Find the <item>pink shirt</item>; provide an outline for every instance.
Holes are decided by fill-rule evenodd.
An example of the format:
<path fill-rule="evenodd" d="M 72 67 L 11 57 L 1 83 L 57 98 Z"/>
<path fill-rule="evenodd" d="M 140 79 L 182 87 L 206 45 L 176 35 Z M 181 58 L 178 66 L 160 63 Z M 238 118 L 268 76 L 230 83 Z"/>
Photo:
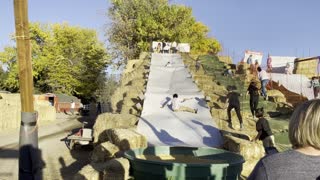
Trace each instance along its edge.
<path fill-rule="evenodd" d="M 272 59 L 273 58 L 269 57 L 268 56 L 267 63 L 268 68 L 271 68 L 272 66 Z"/>

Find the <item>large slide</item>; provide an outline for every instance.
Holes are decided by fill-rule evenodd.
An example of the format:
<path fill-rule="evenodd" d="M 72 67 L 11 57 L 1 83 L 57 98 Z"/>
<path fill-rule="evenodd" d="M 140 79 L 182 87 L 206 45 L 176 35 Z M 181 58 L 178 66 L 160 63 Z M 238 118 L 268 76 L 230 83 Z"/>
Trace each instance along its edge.
<path fill-rule="evenodd" d="M 193 81 L 179 54 L 167 54 L 153 53 L 151 61 L 150 72 L 145 97 L 143 109 L 138 125 L 138 131 L 147 137 L 149 146 L 177 146 L 200 147 L 221 147 L 222 143 L 222 138 L 220 132 L 210 114 L 210 110 L 205 101 L 204 100 L 204 96 Z M 179 94 L 179 99 L 188 98 L 193 98 L 182 103 L 183 106 L 187 106 L 191 108 L 198 109 L 198 113 L 196 114 L 188 112 L 173 112 L 171 106 L 167 102 L 171 100 L 174 93 Z M 161 104 L 166 104 L 162 109 Z"/>

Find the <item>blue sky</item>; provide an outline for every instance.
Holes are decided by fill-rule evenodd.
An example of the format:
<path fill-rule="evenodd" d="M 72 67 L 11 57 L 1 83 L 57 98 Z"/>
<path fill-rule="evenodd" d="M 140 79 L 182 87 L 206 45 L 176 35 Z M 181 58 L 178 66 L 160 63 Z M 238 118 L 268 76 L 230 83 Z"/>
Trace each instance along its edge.
<path fill-rule="evenodd" d="M 279 56 L 295 56 L 299 57 L 320 55 L 320 24 L 318 10 L 320 6 L 320 1 L 314 0 L 308 0 L 306 1 L 298 0 L 198 0 L 170 0 L 174 3 L 184 4 L 193 8 L 193 13 L 197 20 L 202 22 L 208 26 L 211 30 L 210 35 L 216 37 L 222 44 L 224 49 L 223 54 L 227 54 L 233 57 L 237 61 L 241 59 L 245 50 L 253 50 L 263 52 L 265 56 L 268 52 L 272 55 Z M 48 0 L 29 0 L 29 17 L 30 21 L 36 21 L 54 23 L 68 22 L 69 24 L 96 29 L 100 33 L 99 38 L 104 41 L 103 32 L 103 28 L 107 21 L 106 12 L 108 5 L 107 0 Z M 14 30 L 13 5 L 13 0 L 0 0 L 0 50 L 10 41 L 9 36 Z"/>
<path fill-rule="evenodd" d="M 99 36 L 102 41 L 103 39 L 103 29 L 107 21 L 106 13 L 108 8 L 108 1 L 106 0 L 43 0 L 28 0 L 29 9 L 29 21 L 33 22 L 52 23 L 58 23 L 67 22 L 71 25 L 75 25 L 83 27 L 95 29 L 99 32 Z M 14 21 L 13 0 L 0 0 L 0 50 L 7 44 L 11 41 L 9 37 L 15 30 Z"/>

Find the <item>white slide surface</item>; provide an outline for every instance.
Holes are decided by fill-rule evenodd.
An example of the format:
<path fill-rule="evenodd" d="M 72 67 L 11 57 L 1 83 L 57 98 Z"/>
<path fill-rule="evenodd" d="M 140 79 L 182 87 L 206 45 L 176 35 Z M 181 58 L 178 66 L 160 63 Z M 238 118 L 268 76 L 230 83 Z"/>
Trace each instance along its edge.
<path fill-rule="evenodd" d="M 309 99 L 309 100 L 314 98 L 313 92 L 313 88 L 310 88 L 311 83 L 310 82 L 310 78 L 309 80 L 306 76 L 299 74 L 290 74 L 290 75 L 278 73 L 271 73 L 271 77 L 272 81 L 276 82 L 280 85 L 284 86 L 286 89 L 292 92 L 299 94 L 301 94 Z"/>
<path fill-rule="evenodd" d="M 210 114 L 210 110 L 204 100 L 204 96 L 193 81 L 179 54 L 167 54 L 153 53 L 151 61 L 150 72 L 145 97 L 142 113 L 138 125 L 138 132 L 146 136 L 148 141 L 149 146 L 177 146 L 200 147 L 221 147 L 222 143 L 222 138 L 220 132 Z M 166 102 L 171 99 L 174 93 L 179 94 L 179 99 L 188 98 L 193 98 L 182 103 L 181 105 L 199 109 L 197 114 L 187 112 L 173 112 L 170 106 L 168 105 L 161 109 L 161 103 Z M 170 66 L 164 66 L 169 62 L 170 62 Z"/>

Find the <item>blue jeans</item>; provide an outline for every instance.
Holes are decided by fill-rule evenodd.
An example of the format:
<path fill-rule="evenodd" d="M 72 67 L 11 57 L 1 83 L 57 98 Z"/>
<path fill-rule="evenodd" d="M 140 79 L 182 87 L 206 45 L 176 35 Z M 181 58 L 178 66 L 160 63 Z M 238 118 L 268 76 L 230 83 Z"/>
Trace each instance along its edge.
<path fill-rule="evenodd" d="M 268 85 L 269 79 L 263 79 L 265 80 L 261 80 L 262 90 L 262 96 L 267 97 L 267 92 L 266 87 L 267 83 Z"/>

